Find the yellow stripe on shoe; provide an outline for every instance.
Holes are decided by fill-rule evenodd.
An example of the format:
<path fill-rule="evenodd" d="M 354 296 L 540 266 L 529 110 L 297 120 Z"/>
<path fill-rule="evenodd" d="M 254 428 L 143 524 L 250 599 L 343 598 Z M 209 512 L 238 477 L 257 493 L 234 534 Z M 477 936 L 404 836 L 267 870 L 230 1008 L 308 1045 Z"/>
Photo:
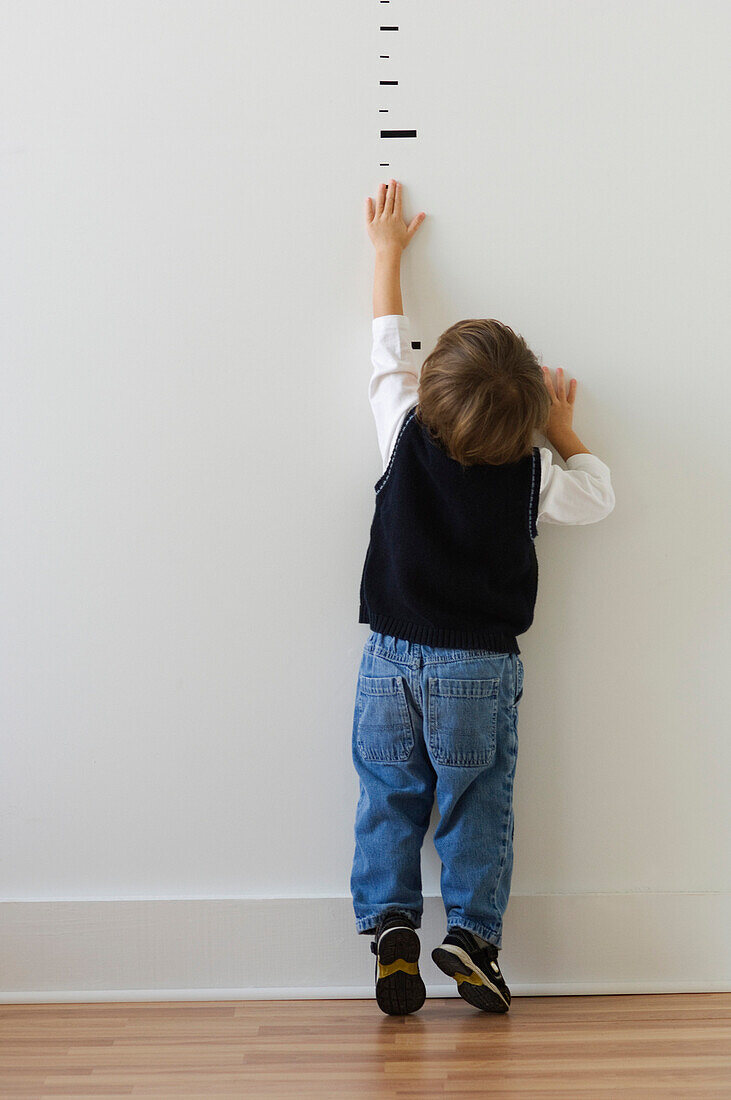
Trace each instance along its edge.
<path fill-rule="evenodd" d="M 484 983 L 480 976 L 474 972 L 467 974 L 463 974 L 459 972 L 456 972 L 452 975 L 459 985 L 462 982 L 467 982 L 474 985 L 484 985 Z"/>
<path fill-rule="evenodd" d="M 381 978 L 387 977 L 396 972 L 399 971 L 414 975 L 419 974 L 417 962 L 408 962 L 402 959 L 398 959 L 389 964 L 378 963 L 378 977 Z"/>

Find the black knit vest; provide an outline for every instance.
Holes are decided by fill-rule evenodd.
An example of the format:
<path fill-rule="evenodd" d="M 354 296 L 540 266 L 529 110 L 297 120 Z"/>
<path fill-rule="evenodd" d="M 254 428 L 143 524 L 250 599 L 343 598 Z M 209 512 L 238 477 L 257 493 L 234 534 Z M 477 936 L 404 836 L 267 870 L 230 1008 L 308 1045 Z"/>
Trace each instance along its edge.
<path fill-rule="evenodd" d="M 513 464 L 462 466 L 435 441 L 416 417 L 416 405 L 406 413 L 386 469 L 375 485 L 376 501 L 360 588 L 360 623 L 368 623 L 372 630 L 429 646 L 520 653 L 516 636 L 526 631 L 532 623 L 537 593 L 538 567 L 534 544 L 541 473 L 539 448 Z"/>

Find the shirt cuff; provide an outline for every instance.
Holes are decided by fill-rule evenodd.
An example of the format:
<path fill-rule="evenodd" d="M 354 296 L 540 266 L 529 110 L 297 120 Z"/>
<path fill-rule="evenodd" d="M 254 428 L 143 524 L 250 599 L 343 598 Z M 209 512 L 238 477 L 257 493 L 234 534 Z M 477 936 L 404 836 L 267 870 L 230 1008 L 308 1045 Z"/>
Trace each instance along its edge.
<path fill-rule="evenodd" d="M 609 480 L 611 475 L 608 465 L 592 453 L 585 453 L 581 452 L 566 458 L 566 466 L 570 469 L 582 469 L 589 473 L 595 473 Z"/>

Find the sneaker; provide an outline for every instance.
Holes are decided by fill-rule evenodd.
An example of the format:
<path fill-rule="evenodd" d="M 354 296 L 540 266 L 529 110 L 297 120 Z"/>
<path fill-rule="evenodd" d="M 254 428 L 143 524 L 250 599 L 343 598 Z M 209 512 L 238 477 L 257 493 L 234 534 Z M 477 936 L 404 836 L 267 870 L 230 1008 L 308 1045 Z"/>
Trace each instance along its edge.
<path fill-rule="evenodd" d="M 391 1015 L 403 1015 L 416 1011 L 422 1007 L 426 997 L 426 989 L 419 972 L 418 961 L 420 950 L 420 942 L 412 921 L 404 914 L 387 911 L 381 918 L 375 931 L 375 937 L 369 948 L 376 956 L 375 979 L 375 994 L 379 1008 L 385 1013 Z"/>
<path fill-rule="evenodd" d="M 442 971 L 456 980 L 460 996 L 471 1005 L 484 1011 L 503 1014 L 509 1010 L 511 995 L 497 962 L 498 948 L 489 942 L 483 948 L 469 930 L 456 926 L 449 929 L 442 944 L 432 951 L 432 959 Z"/>

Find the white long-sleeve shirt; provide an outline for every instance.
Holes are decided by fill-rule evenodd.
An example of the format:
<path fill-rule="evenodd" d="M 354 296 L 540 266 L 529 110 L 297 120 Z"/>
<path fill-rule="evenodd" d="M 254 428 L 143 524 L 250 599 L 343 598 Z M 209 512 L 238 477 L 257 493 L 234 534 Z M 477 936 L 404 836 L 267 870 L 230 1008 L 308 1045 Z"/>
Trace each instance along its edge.
<path fill-rule="evenodd" d="M 385 315 L 373 319 L 372 326 L 373 341 L 371 358 L 373 369 L 369 385 L 369 398 L 375 421 L 384 472 L 387 468 L 398 432 L 408 410 L 417 404 L 419 373 L 412 353 L 409 318 L 404 315 Z M 540 446 L 541 476 L 537 522 L 560 524 L 590 524 L 605 518 L 614 508 L 615 500 L 609 467 L 594 454 L 580 453 L 568 457 L 565 469 L 556 464 L 548 447 Z"/>

